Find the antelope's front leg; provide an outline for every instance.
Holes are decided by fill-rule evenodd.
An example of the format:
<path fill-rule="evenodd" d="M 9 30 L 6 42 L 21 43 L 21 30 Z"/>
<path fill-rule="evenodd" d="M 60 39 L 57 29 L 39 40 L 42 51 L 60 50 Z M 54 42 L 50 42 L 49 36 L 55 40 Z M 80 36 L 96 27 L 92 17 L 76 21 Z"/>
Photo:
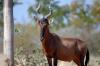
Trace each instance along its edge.
<path fill-rule="evenodd" d="M 52 58 L 47 57 L 47 59 L 49 66 L 52 66 Z"/>
<path fill-rule="evenodd" d="M 57 66 L 58 60 L 56 58 L 52 59 L 55 60 L 53 62 L 53 66 Z"/>

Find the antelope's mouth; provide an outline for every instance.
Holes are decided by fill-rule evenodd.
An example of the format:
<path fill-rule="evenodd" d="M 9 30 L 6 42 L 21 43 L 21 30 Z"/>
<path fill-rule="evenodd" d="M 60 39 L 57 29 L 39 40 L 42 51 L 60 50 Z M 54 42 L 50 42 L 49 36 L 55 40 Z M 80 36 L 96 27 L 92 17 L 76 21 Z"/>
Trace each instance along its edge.
<path fill-rule="evenodd" d="M 42 41 L 44 39 L 45 33 L 45 29 L 43 28 L 41 28 L 40 35 L 40 40 Z"/>

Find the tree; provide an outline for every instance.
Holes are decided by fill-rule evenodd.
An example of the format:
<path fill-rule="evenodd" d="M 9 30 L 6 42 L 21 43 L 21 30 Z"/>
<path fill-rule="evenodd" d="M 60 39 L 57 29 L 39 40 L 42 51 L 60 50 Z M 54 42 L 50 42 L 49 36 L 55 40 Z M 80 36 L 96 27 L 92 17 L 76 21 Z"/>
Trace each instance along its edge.
<path fill-rule="evenodd" d="M 87 37 L 87 39 L 91 39 L 89 38 L 91 34 L 90 34 L 93 30 L 97 29 L 98 26 L 100 26 L 100 19 L 99 21 L 100 18 L 95 18 L 99 16 L 97 15 L 100 15 L 99 13 L 100 9 L 99 11 L 99 5 L 100 5 L 98 1 L 99 0 L 95 0 L 97 1 L 95 2 L 91 5 L 87 4 L 86 6 L 85 1 L 87 0 L 82 1 L 84 0 L 79 0 L 81 1 L 77 0 L 73 2 L 70 7 L 71 9 L 71 13 L 70 11 L 71 14 L 69 18 L 70 18 L 70 22 L 72 26 L 73 25 L 77 28 L 81 29 L 82 30 L 84 35 L 82 36 L 86 39 Z"/>
<path fill-rule="evenodd" d="M 0 27 L 3 27 L 3 0 L 0 0 Z M 23 3 L 19 2 L 19 0 L 13 0 L 13 6 L 20 4 L 21 4 Z"/>
<path fill-rule="evenodd" d="M 4 10 L 4 13 L 3 11 L 4 15 L 4 55 L 8 58 L 6 59 L 8 66 L 14 66 L 14 50 L 13 46 L 14 32 L 14 28 L 13 15 L 13 0 L 4 0 L 4 8 L 3 6 Z"/>

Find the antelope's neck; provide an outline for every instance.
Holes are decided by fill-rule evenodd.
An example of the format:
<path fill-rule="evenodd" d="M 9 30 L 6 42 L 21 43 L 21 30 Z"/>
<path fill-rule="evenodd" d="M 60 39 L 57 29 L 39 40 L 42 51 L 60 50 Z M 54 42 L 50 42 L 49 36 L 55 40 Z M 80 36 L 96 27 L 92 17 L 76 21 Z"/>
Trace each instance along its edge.
<path fill-rule="evenodd" d="M 49 41 L 52 34 L 50 33 L 49 28 L 50 27 L 46 27 L 44 31 L 44 35 L 42 41 L 41 39 L 42 44 L 47 44 Z"/>
<path fill-rule="evenodd" d="M 46 27 L 44 34 L 45 34 L 44 37 L 43 41 L 48 41 L 50 36 L 51 36 L 51 34 L 48 27 L 47 29 Z"/>
<path fill-rule="evenodd" d="M 40 42 L 42 42 L 42 45 L 43 49 L 47 56 L 49 54 L 51 50 L 50 47 L 51 43 L 50 45 L 51 39 L 49 39 L 53 36 L 52 35 L 49 30 L 49 29 L 46 28 L 44 39 Z"/>

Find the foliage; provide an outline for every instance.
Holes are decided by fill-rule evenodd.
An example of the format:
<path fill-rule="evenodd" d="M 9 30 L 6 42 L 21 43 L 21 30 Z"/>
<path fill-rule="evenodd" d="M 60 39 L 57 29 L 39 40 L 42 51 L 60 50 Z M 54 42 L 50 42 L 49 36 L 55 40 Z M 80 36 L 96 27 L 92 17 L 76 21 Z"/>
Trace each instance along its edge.
<path fill-rule="evenodd" d="M 91 5 L 84 5 L 84 2 L 80 4 L 79 1 L 73 2 L 72 5 L 70 7 L 72 8 L 72 12 L 71 13 L 72 16 L 70 18 L 72 18 L 72 21 L 71 22 L 75 23 L 73 25 L 76 25 L 76 26 L 81 28 L 81 27 L 86 27 L 86 28 L 89 27 L 92 28 L 93 27 L 93 25 L 96 25 L 99 21 L 96 21 L 96 18 L 95 18 L 96 16 L 93 15 L 93 12 L 97 13 L 96 11 L 94 11 L 94 8 L 92 8 L 96 6 L 96 3 L 94 3 L 94 5 L 91 6 Z M 99 7 L 96 7 L 96 8 L 99 8 Z M 99 15 L 99 12 L 98 15 Z M 75 5 L 73 6 L 73 5 Z M 75 6 L 77 6 L 75 7 Z M 72 17 L 73 16 L 73 17 Z"/>
<path fill-rule="evenodd" d="M 100 6 L 99 2 L 98 4 L 96 3 L 100 1 L 96 0 L 94 0 L 93 4 L 89 5 L 91 4 L 85 4 L 86 0 L 83 1 L 83 0 L 78 1 L 80 0 L 76 0 L 74 1 L 73 1 L 69 7 L 70 9 L 69 19 L 70 23 L 69 21 L 71 27 L 72 26 L 76 26 L 74 27 L 81 29 L 79 30 L 83 31 L 82 36 L 83 34 L 84 39 L 88 40 L 87 41 L 91 39 L 90 36 L 91 38 L 91 33 L 95 30 L 100 26 L 100 19 L 99 21 L 100 18 L 97 16 L 100 15 L 98 12 L 99 12 L 99 4 Z M 94 9 L 95 7 L 95 11 Z M 96 15 L 97 14 L 99 15 Z"/>

